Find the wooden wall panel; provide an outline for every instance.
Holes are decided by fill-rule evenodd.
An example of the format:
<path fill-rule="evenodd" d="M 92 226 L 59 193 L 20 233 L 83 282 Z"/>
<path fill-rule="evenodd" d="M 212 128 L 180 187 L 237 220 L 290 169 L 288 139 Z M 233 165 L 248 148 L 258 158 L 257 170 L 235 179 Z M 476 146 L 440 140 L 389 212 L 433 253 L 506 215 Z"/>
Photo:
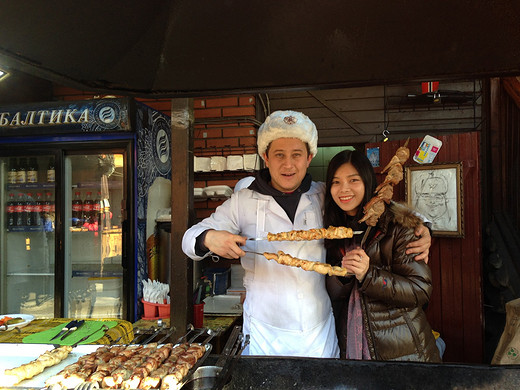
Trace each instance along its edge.
<path fill-rule="evenodd" d="M 447 346 L 444 358 L 444 362 L 482 363 L 484 346 L 482 286 L 482 257 L 480 175 L 480 135 L 477 131 L 437 137 L 444 143 L 432 164 L 463 162 L 463 180 L 464 238 L 456 238 L 434 237 L 430 253 L 429 265 L 432 271 L 434 284 L 432 296 L 427 311 L 428 318 L 433 328 L 440 332 Z M 382 168 L 389 161 L 398 147 L 404 145 L 405 139 L 383 143 L 368 143 L 367 148 L 380 147 L 380 159 Z M 405 201 L 405 186 L 403 181 L 394 190 L 394 200 Z M 408 145 L 412 155 L 420 144 L 422 138 L 411 138 Z M 411 156 L 405 166 L 416 165 Z M 375 168 L 380 182 L 384 176 L 379 173 L 381 168 Z"/>

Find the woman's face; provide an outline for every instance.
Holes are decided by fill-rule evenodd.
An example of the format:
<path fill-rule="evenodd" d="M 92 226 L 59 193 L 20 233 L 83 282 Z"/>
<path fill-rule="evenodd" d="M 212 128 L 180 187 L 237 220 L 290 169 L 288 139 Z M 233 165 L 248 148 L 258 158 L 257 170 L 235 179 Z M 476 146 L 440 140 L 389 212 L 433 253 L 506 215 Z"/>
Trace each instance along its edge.
<path fill-rule="evenodd" d="M 338 168 L 333 177 L 330 191 L 333 199 L 338 206 L 350 216 L 355 216 L 365 196 L 365 186 L 358 172 L 351 163 L 345 163 Z"/>

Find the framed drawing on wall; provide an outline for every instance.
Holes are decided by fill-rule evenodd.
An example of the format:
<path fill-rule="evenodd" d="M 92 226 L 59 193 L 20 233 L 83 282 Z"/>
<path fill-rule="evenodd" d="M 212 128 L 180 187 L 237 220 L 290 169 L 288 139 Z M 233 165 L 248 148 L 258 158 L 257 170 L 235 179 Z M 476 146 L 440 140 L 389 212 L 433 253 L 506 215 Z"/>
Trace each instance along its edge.
<path fill-rule="evenodd" d="M 456 163 L 429 165 L 411 166 L 405 167 L 406 171 L 405 179 L 406 197 L 407 203 L 432 222 L 432 236 L 460 237 L 464 237 L 463 226 L 463 205 L 462 162 Z"/>

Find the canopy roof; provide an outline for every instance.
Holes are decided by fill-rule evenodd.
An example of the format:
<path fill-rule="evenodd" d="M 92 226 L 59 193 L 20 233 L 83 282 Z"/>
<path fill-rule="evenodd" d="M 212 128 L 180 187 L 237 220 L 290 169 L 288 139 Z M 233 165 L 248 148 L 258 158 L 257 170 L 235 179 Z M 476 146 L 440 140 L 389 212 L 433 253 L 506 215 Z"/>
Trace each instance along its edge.
<path fill-rule="evenodd" d="M 175 97 L 241 92 L 378 85 L 404 81 L 520 74 L 520 1 L 469 0 L 438 2 L 423 0 L 300 1 L 204 0 L 91 1 L 78 3 L 62 0 L 48 2 L 20 1 L 2 3 L 0 15 L 0 66 L 11 68 L 66 85 L 84 89 L 140 96 Z"/>

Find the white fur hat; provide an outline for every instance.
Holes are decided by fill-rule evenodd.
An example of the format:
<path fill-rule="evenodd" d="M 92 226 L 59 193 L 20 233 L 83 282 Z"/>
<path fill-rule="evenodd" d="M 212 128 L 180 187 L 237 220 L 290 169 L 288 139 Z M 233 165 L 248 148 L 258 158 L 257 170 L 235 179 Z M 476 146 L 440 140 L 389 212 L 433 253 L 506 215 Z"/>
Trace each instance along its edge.
<path fill-rule="evenodd" d="M 260 127 L 258 131 L 257 137 L 258 153 L 262 158 L 268 147 L 271 142 L 279 138 L 296 138 L 309 145 L 310 152 L 314 157 L 317 153 L 317 149 L 318 133 L 315 125 L 304 113 L 293 111 L 276 111 L 267 117 L 265 121 Z"/>

